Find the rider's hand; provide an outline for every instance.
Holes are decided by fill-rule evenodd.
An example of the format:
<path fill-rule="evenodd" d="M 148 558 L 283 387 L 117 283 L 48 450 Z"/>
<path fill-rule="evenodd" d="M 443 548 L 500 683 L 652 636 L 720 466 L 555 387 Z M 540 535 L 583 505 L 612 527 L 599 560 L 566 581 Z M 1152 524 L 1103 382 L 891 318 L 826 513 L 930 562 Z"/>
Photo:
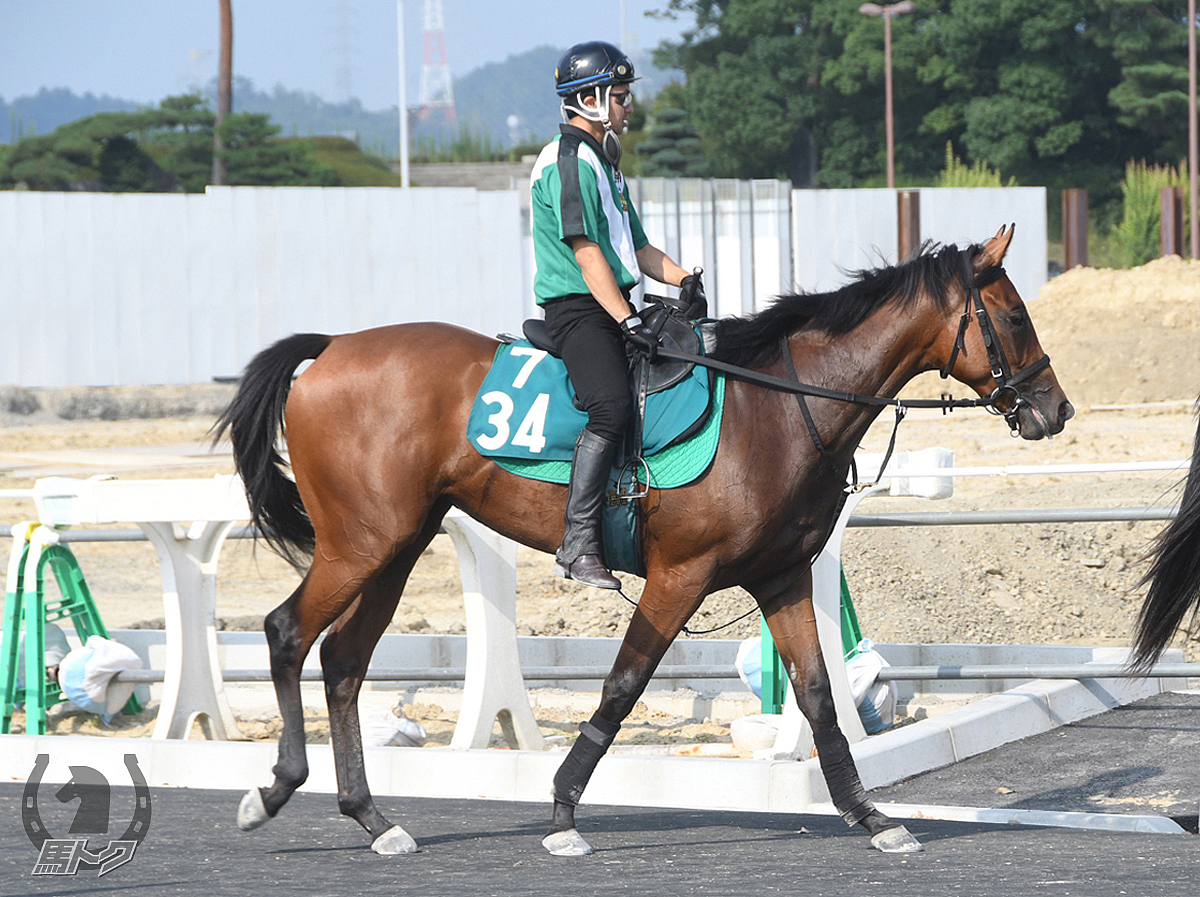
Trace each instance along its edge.
<path fill-rule="evenodd" d="M 644 323 L 638 314 L 632 314 L 621 321 L 621 325 L 623 336 L 635 349 L 648 355 L 651 360 L 655 359 L 660 343 L 658 336 L 648 327 Z"/>
<path fill-rule="evenodd" d="M 688 317 L 693 320 L 708 316 L 708 309 L 705 291 L 701 278 L 702 270 L 697 268 L 694 273 L 683 278 L 680 284 L 680 297 L 686 304 Z"/>

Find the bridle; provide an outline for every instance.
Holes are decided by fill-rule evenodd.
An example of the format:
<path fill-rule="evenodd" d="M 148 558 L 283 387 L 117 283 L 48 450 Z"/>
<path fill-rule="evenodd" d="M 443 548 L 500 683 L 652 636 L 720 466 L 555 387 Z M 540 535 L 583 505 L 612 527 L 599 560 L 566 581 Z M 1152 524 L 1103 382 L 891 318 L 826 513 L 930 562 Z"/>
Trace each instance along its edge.
<path fill-rule="evenodd" d="M 1005 276 L 1005 269 L 999 265 L 993 265 L 974 276 L 970 250 L 963 250 L 960 256 L 964 266 L 965 305 L 949 360 L 940 373 L 941 379 L 948 379 L 961 351 L 965 354 L 965 334 L 971 318 L 972 303 L 988 356 L 995 388 L 982 405 L 991 413 L 1003 416 L 1013 435 L 1019 435 L 1018 409 L 1027 405 L 1036 416 L 1037 410 L 1020 393 L 1017 387 L 1050 365 L 1048 354 L 1014 374 L 990 316 L 982 299 L 980 290 Z"/>

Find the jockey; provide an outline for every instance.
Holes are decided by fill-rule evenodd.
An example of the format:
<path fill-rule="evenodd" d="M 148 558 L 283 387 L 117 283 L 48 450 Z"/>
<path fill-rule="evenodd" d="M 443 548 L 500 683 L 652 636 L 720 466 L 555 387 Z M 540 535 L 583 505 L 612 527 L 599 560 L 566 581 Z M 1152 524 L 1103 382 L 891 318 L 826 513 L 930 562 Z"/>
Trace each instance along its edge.
<path fill-rule="evenodd" d="M 564 120 L 560 134 L 540 152 L 531 175 L 532 227 L 535 261 L 534 289 L 536 298 L 588 421 L 575 444 L 565 515 L 566 534 L 556 557 L 555 574 L 593 586 L 616 589 L 622 585 L 605 566 L 602 553 L 601 507 L 615 453 L 632 412 L 625 342 L 653 357 L 659 338 L 643 324 L 628 298 L 644 274 L 669 285 L 679 286 L 686 301 L 704 299 L 700 275 L 688 273 L 647 240 L 620 169 L 621 140 L 633 99 L 634 68 L 627 56 L 610 43 L 592 41 L 574 45 L 560 60 L 554 74 Z"/>

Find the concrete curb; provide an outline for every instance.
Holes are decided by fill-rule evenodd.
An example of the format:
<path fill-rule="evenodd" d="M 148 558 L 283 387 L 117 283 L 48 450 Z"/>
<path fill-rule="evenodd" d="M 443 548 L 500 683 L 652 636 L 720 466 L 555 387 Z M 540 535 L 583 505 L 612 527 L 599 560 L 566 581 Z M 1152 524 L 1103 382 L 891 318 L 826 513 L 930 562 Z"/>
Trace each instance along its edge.
<path fill-rule="evenodd" d="M 1040 680 L 924 721 L 885 732 L 851 748 L 867 789 L 880 787 L 1162 691 L 1158 680 L 1052 681 Z M 597 768 L 584 803 L 609 805 L 825 815 L 834 813 L 816 759 L 799 762 L 712 758 L 611 755 Z M 242 790 L 267 784 L 277 748 L 273 743 L 216 742 L 25 735 L 0 738 L 0 780 L 25 781 L 39 752 L 51 756 L 46 781 L 68 781 L 70 764 L 92 765 L 116 785 L 128 779 L 123 756 L 133 753 L 150 786 Z M 376 795 L 549 802 L 551 780 L 563 757 L 562 752 L 537 751 L 374 748 L 365 750 L 367 773 Z M 1169 819 L 1145 816 L 895 805 L 898 818 L 950 819 L 982 823 L 1045 825 L 1127 831 L 1183 831 Z M 337 791 L 330 746 L 309 745 L 310 776 L 302 790 L 329 793 Z"/>

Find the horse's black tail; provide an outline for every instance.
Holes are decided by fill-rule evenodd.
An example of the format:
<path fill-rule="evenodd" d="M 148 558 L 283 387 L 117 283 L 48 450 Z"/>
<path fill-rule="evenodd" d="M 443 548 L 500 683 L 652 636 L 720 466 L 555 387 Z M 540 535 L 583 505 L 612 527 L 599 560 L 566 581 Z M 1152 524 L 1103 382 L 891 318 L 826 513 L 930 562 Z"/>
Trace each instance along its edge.
<path fill-rule="evenodd" d="M 296 368 L 303 361 L 317 358 L 332 339 L 327 335 L 307 333 L 290 335 L 257 354 L 245 368 L 236 396 L 214 425 L 214 443 L 229 430 L 237 472 L 243 480 L 254 524 L 272 548 L 299 570 L 303 570 L 314 549 L 315 534 L 295 483 L 286 472 L 287 465 L 277 448 L 277 437 L 283 430 L 284 410 Z"/>
<path fill-rule="evenodd" d="M 1188 628 L 1194 627 L 1200 608 L 1200 426 L 1198 426 L 1190 470 L 1177 516 L 1161 533 L 1151 554 L 1152 566 L 1139 585 L 1149 584 L 1149 589 L 1137 619 L 1131 665 L 1136 670 L 1147 672 L 1168 645 L 1189 614 Z"/>

